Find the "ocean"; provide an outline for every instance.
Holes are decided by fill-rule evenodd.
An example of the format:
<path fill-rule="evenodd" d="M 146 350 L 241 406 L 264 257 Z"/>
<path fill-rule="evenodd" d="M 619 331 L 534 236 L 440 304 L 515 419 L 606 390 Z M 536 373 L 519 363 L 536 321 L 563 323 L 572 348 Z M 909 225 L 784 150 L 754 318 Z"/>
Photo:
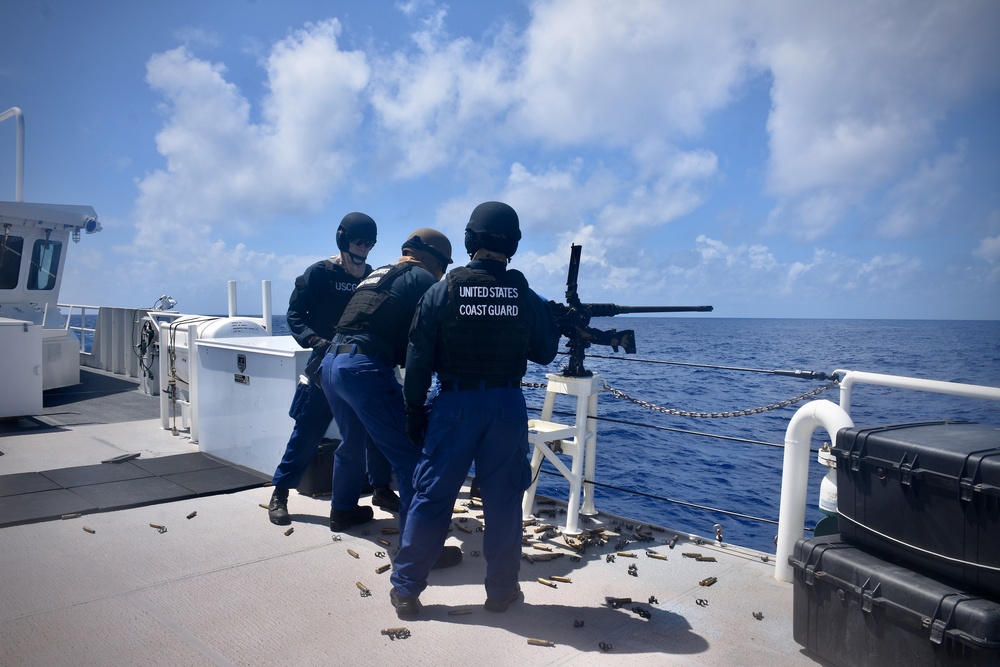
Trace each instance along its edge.
<path fill-rule="evenodd" d="M 632 317 L 596 318 L 590 324 L 599 329 L 634 329 L 639 351 L 632 356 L 600 346 L 591 346 L 585 366 L 613 387 L 647 403 L 687 412 L 740 412 L 785 401 L 827 384 L 822 380 L 804 380 L 763 372 L 709 368 L 715 366 L 763 371 L 806 370 L 830 373 L 839 368 L 1000 387 L 1000 321 L 761 319 L 737 319 L 690 316 Z M 723 540 L 773 553 L 777 526 L 784 438 L 788 422 L 803 402 L 758 414 L 726 418 L 700 418 L 675 416 L 647 409 L 602 391 L 599 395 L 595 508 L 683 532 L 713 537 L 715 523 L 723 526 Z M 854 387 L 852 417 L 858 427 L 943 419 L 973 421 L 1000 426 L 1000 403 L 868 386 Z M 823 517 L 817 507 L 819 483 L 827 470 L 812 458 L 806 521 L 809 528 Z M 539 476 L 539 494 L 566 500 L 567 484 L 546 461 Z M 547 373 L 561 373 L 567 357 L 561 353 L 549 367 L 530 364 L 524 382 L 545 383 Z M 544 397 L 544 388 L 524 388 L 530 418 L 539 414 Z M 283 316 L 275 316 L 275 336 L 289 333 Z M 576 406 L 564 396 L 556 404 L 556 410 L 572 412 Z M 839 390 L 831 389 L 816 397 L 839 403 Z M 827 435 L 820 428 L 813 437 L 812 449 L 817 450 Z M 556 421 L 573 419 L 556 414 Z"/>
<path fill-rule="evenodd" d="M 608 384 L 648 403 L 688 412 L 738 412 L 784 401 L 826 384 L 824 380 L 805 380 L 764 373 L 626 360 L 630 358 L 763 370 L 857 370 L 1000 387 L 1000 321 L 757 319 L 700 318 L 696 317 L 619 317 L 593 320 L 592 327 L 635 330 L 638 350 L 634 356 L 595 346 L 587 351 L 605 358 L 588 358 L 586 368 L 601 375 Z M 599 487 L 595 490 L 596 508 L 677 530 L 713 537 L 715 524 L 722 524 L 724 540 L 773 553 L 778 525 L 694 507 L 711 507 L 776 522 L 778 516 L 783 448 L 743 440 L 782 445 L 789 420 L 804 402 L 757 414 L 727 418 L 677 417 L 638 406 L 604 392 L 599 397 L 598 415 L 626 422 L 599 422 L 595 482 L 616 488 Z M 857 427 L 943 419 L 975 421 L 1000 426 L 1000 403 L 868 386 L 854 386 L 852 417 Z M 823 517 L 818 507 L 819 483 L 827 471 L 812 455 L 806 522 L 810 528 Z M 539 493 L 566 499 L 566 485 L 560 477 L 540 474 Z M 546 372 L 558 372 L 566 357 L 559 357 L 549 368 L 531 367 L 526 381 L 541 381 Z M 541 407 L 543 389 L 525 389 L 529 406 Z M 816 397 L 839 403 L 839 390 L 831 389 Z M 828 435 L 818 428 L 811 447 L 816 451 Z"/>

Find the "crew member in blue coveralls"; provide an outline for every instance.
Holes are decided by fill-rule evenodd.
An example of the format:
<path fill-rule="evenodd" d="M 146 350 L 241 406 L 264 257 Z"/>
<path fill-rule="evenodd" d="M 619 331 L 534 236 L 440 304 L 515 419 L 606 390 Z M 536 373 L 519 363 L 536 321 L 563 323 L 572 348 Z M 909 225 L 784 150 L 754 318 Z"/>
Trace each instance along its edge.
<path fill-rule="evenodd" d="M 501 612 L 522 596 L 518 583 L 522 541 L 521 498 L 530 481 L 526 407 L 520 384 L 528 360 L 548 365 L 557 353 L 559 332 L 544 301 L 530 289 L 522 273 L 506 268 L 521 238 L 517 214 L 508 204 L 488 201 L 476 207 L 465 230 L 465 245 L 472 260 L 467 266 L 451 270 L 446 280 L 431 287 L 421 300 L 410 331 L 404 388 L 407 435 L 424 449 L 413 479 L 415 489 L 392 576 L 391 600 L 400 619 L 415 616 L 420 610 L 419 595 L 427 585 L 427 577 L 443 548 L 457 495 L 474 462 L 484 506 L 487 610 Z M 423 403 L 434 371 L 438 374 L 441 389 L 427 412 Z"/>
<path fill-rule="evenodd" d="M 445 235 L 433 229 L 423 228 L 414 231 L 402 245 L 402 256 L 397 263 L 378 268 L 359 284 L 338 325 L 330 349 L 322 363 L 322 386 L 342 436 L 342 442 L 334 457 L 332 510 L 330 520 L 331 530 L 340 531 L 370 521 L 373 516 L 371 507 L 358 505 L 364 462 L 364 441 L 366 432 L 390 462 L 397 478 L 400 495 L 399 525 L 401 531 L 405 528 L 407 509 L 413 494 L 412 477 L 421 452 L 407 437 L 402 389 L 395 374 L 395 367 L 405 365 L 408 333 L 418 301 L 428 289 L 442 278 L 452 260 L 452 247 Z M 454 548 L 455 553 L 449 555 L 447 566 L 461 561 L 461 550 Z"/>
<path fill-rule="evenodd" d="M 295 286 L 289 300 L 287 320 L 292 335 L 302 347 L 314 349 L 308 365 L 318 365 L 333 337 L 336 325 L 360 281 L 373 271 L 365 259 L 376 242 L 377 228 L 375 221 L 365 213 L 353 212 L 345 215 L 337 229 L 336 238 L 339 254 L 311 265 L 295 281 Z M 273 477 L 274 490 L 268 508 L 269 520 L 276 525 L 288 525 L 290 521 L 287 505 L 289 489 L 298 486 L 306 469 L 313 458 L 333 418 L 322 390 L 316 383 L 299 383 L 288 414 L 296 421 L 282 459 Z M 376 489 L 372 499 L 375 504 L 394 510 L 398 508 L 398 500 L 390 488 L 391 472 L 388 462 L 373 446 L 369 464 L 370 481 Z"/>

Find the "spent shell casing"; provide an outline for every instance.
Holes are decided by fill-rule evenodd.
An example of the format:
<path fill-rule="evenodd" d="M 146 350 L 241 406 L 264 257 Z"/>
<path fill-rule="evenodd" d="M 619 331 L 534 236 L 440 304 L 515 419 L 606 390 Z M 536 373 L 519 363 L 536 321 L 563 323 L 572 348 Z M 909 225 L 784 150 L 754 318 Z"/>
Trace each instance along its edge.
<path fill-rule="evenodd" d="M 455 524 L 456 527 L 460 530 L 466 533 L 470 534 L 473 532 L 471 528 L 468 527 L 463 524 Z"/>
<path fill-rule="evenodd" d="M 467 607 L 466 608 L 462 608 L 448 611 L 448 615 L 453 615 L 451 616 L 460 615 L 465 615 L 472 614 L 473 610 Z"/>
<path fill-rule="evenodd" d="M 294 531 L 294 527 L 289 527 L 285 532 L 284 530 L 284 535 L 287 536 L 291 535 Z"/>
<path fill-rule="evenodd" d="M 389 628 L 383 629 L 379 632 L 383 635 L 396 635 L 408 632 L 408 629 L 405 627 L 396 627 L 394 628 Z"/>
<path fill-rule="evenodd" d="M 699 562 L 717 562 L 716 558 L 712 556 L 699 556 L 695 559 Z"/>
<path fill-rule="evenodd" d="M 161 524 L 151 522 L 149 525 L 151 527 L 160 530 L 164 528 L 165 527 Z"/>
<path fill-rule="evenodd" d="M 63 520 L 73 519 L 81 517 L 82 515 L 78 513 L 73 513 L 69 514 L 65 514 L 60 517 Z"/>
<path fill-rule="evenodd" d="M 526 642 L 530 645 L 548 647 L 554 647 L 555 645 L 554 643 L 548 640 L 539 639 L 533 638 L 528 638 Z"/>
<path fill-rule="evenodd" d="M 356 559 L 360 558 L 359 554 L 353 550 L 349 548 L 348 547 L 347 551 L 349 555 Z"/>
<path fill-rule="evenodd" d="M 538 578 L 537 579 L 538 583 L 548 586 L 552 588 L 557 588 L 557 584 L 552 581 L 540 577 Z"/>
<path fill-rule="evenodd" d="M 356 587 L 361 591 L 364 593 L 370 593 L 370 591 L 364 584 L 359 581 L 357 582 L 356 583 Z"/>
<path fill-rule="evenodd" d="M 95 529 L 92 528 L 88 526 L 83 526 L 83 530 L 88 533 L 92 534 L 96 533 Z"/>
<path fill-rule="evenodd" d="M 197 511 L 193 511 L 185 517 L 188 519 L 191 519 L 197 516 Z"/>
<path fill-rule="evenodd" d="M 717 582 L 717 577 L 712 576 L 699 581 L 699 585 L 704 586 L 710 586 Z"/>
<path fill-rule="evenodd" d="M 531 546 L 535 549 L 542 551 L 548 551 L 546 552 L 553 550 L 548 545 L 540 544 L 534 544 Z"/>
<path fill-rule="evenodd" d="M 263 508 L 264 509 L 269 509 L 269 504 L 259 503 L 259 507 Z"/>
<path fill-rule="evenodd" d="M 572 583 L 571 578 L 563 576 L 556 576 L 554 575 L 550 577 L 551 580 L 563 583 Z"/>
<path fill-rule="evenodd" d="M 632 552 L 626 552 L 620 551 L 615 554 L 619 557 L 636 558 L 638 558 L 636 554 Z"/>
<path fill-rule="evenodd" d="M 399 528 L 385 527 L 381 529 L 381 534 L 388 535 L 399 534 Z"/>
<path fill-rule="evenodd" d="M 392 565 L 391 563 L 387 563 L 374 569 L 376 574 L 381 574 L 391 569 Z"/>
<path fill-rule="evenodd" d="M 646 552 L 647 557 L 665 561 L 668 560 L 668 556 L 652 551 Z"/>
<path fill-rule="evenodd" d="M 381 545 L 388 548 L 392 546 L 391 542 L 387 540 L 379 538 L 376 541 Z"/>

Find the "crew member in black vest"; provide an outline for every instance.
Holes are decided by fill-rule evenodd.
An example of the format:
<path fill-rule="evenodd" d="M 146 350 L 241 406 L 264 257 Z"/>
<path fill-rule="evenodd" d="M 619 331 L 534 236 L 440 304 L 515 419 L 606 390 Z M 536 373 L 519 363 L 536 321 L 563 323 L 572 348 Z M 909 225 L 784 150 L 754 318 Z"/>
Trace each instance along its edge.
<path fill-rule="evenodd" d="M 291 334 L 302 347 L 314 349 L 309 365 L 317 365 L 328 347 L 336 326 L 358 283 L 373 271 L 366 259 L 377 238 L 376 222 L 365 213 L 353 212 L 345 215 L 337 229 L 336 238 L 339 253 L 309 266 L 303 274 L 296 278 L 286 317 Z M 288 525 L 290 521 L 287 505 L 289 489 L 298 486 L 307 467 L 314 457 L 333 418 L 321 388 L 313 382 L 299 382 L 288 414 L 296 422 L 272 481 L 274 489 L 268 508 L 270 521 L 278 525 Z M 369 479 L 374 489 L 373 502 L 389 509 L 398 509 L 398 500 L 391 488 L 391 468 L 380 452 L 372 447 L 369 464 Z"/>
<path fill-rule="evenodd" d="M 457 495 L 474 462 L 484 506 L 485 529 L 483 553 L 487 561 L 485 609 L 502 612 L 521 595 L 517 579 L 521 557 L 521 498 L 530 481 L 526 406 L 520 385 L 528 360 L 548 365 L 557 353 L 559 332 L 544 301 L 530 289 L 522 273 L 506 268 L 521 238 L 517 214 L 508 204 L 488 201 L 476 207 L 465 230 L 465 244 L 472 260 L 467 266 L 451 270 L 446 280 L 431 287 L 421 300 L 410 331 L 404 388 L 407 411 L 407 433 L 424 448 L 413 479 L 415 489 L 392 576 L 391 602 L 402 619 L 420 612 L 419 595 L 427 585 L 427 576 L 443 548 Z M 427 413 L 423 403 L 434 372 L 442 385 Z"/>
<path fill-rule="evenodd" d="M 372 507 L 358 505 L 364 466 L 364 441 L 366 432 L 390 462 L 397 479 L 400 499 L 399 522 L 401 531 L 405 526 L 408 506 L 412 496 L 412 476 L 421 451 L 407 438 L 402 390 L 394 369 L 405 364 L 408 331 L 419 299 L 429 288 L 440 280 L 451 261 L 451 244 L 443 234 L 433 229 L 424 228 L 414 231 L 402 245 L 402 256 L 396 264 L 379 267 L 360 283 L 338 324 L 333 342 L 322 364 L 322 386 L 343 438 L 334 456 L 332 511 L 330 519 L 331 530 L 342 531 L 373 519 Z M 456 548 L 457 554 L 452 556 L 453 564 L 461 560 L 461 552 Z"/>

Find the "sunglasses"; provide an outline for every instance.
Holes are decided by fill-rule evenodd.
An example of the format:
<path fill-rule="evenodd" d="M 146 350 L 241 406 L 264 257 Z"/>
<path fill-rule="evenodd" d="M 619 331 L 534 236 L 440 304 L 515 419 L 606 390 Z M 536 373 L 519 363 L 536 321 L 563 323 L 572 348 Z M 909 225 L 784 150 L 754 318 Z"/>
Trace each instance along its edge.
<path fill-rule="evenodd" d="M 358 246 L 362 246 L 370 248 L 374 246 L 376 242 L 374 239 L 366 238 L 351 238 L 350 243 Z"/>

